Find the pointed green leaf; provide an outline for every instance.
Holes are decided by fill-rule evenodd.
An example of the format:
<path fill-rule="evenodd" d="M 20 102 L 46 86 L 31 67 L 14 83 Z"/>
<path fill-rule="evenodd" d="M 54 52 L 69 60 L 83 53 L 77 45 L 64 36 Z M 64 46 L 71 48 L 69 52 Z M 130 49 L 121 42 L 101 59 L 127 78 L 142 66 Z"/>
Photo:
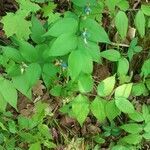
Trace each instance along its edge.
<path fill-rule="evenodd" d="M 102 122 L 106 119 L 105 108 L 106 103 L 105 102 L 103 99 L 96 97 L 95 99 L 91 104 L 90 108 L 94 116 L 101 122 Z"/>
<path fill-rule="evenodd" d="M 0 88 L 0 92 L 6 102 L 7 102 L 13 107 L 16 109 L 17 109 L 17 99 L 18 95 L 17 97 L 17 92 L 12 83 L 13 82 L 9 82 L 11 81 L 5 79 L 1 77 L 0 78 L 0 86 L 1 84 Z"/>
<path fill-rule="evenodd" d="M 72 106 L 72 110 L 75 118 L 77 119 L 81 126 L 82 126 L 89 112 L 89 105 L 88 98 L 84 96 L 80 95 L 78 95 L 74 100 Z"/>
<path fill-rule="evenodd" d="M 52 36 L 57 37 L 61 35 L 62 34 L 70 33 L 71 34 L 76 33 L 78 25 L 78 23 L 76 19 L 72 18 L 62 18 L 55 23 L 54 24 L 48 31 L 44 36 Z"/>
<path fill-rule="evenodd" d="M 128 98 L 131 92 L 132 86 L 134 84 L 130 83 L 128 84 L 124 84 L 120 86 L 118 86 L 115 90 L 115 98 L 120 97 Z"/>
<path fill-rule="evenodd" d="M 110 76 L 112 77 L 109 77 L 99 83 L 97 89 L 98 95 L 104 97 L 110 95 L 113 89 L 114 89 L 115 83 L 115 76 Z"/>
<path fill-rule="evenodd" d="M 94 85 L 93 81 L 92 76 L 87 74 L 81 74 L 78 80 L 78 84 L 79 90 L 80 92 L 85 93 L 92 91 L 93 87 L 93 83 Z"/>
<path fill-rule="evenodd" d="M 69 34 L 65 33 L 67 34 L 63 34 L 58 37 L 54 42 L 51 47 L 49 53 L 50 56 L 62 56 L 67 54 L 73 50 L 76 49 L 77 45 L 77 37 L 75 35 Z"/>
<path fill-rule="evenodd" d="M 123 40 L 126 36 L 128 28 L 128 19 L 126 15 L 123 11 L 119 11 L 116 16 L 115 19 L 115 24 L 118 31 L 121 36 L 121 37 Z"/>
<path fill-rule="evenodd" d="M 142 132 L 143 128 L 142 129 L 142 125 L 134 123 L 128 123 L 130 124 L 125 124 L 121 126 L 121 129 L 125 130 L 126 132 L 134 134 Z"/>
<path fill-rule="evenodd" d="M 124 98 L 117 98 L 116 100 L 115 98 L 115 103 L 119 110 L 125 113 L 134 113 L 135 109 L 134 111 L 134 107 L 130 101 Z"/>
<path fill-rule="evenodd" d="M 145 34 L 145 30 L 146 22 L 145 17 L 142 11 L 140 10 L 139 10 L 135 17 L 135 25 L 138 31 L 142 38 L 143 38 Z"/>
<path fill-rule="evenodd" d="M 117 52 L 119 51 L 112 49 L 108 49 L 110 50 L 106 50 L 100 53 L 101 57 L 102 57 L 113 62 L 115 61 L 119 61 L 119 60 L 121 57 L 120 52 Z"/>

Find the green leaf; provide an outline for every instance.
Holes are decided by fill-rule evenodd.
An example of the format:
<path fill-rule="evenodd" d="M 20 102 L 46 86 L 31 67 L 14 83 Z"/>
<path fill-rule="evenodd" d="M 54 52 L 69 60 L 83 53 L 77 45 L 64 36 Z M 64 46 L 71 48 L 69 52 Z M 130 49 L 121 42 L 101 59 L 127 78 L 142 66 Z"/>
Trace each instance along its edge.
<path fill-rule="evenodd" d="M 31 32 L 29 28 L 31 27 L 31 23 L 30 22 L 25 20 L 23 16 L 20 14 L 7 13 L 7 15 L 3 17 L 1 21 L 3 24 L 4 25 L 3 28 L 7 37 L 13 36 L 14 34 L 19 38 L 23 38 L 27 40 L 29 37 L 29 35 Z"/>
<path fill-rule="evenodd" d="M 72 109 L 74 116 L 80 124 L 82 126 L 89 112 L 89 102 L 87 97 L 80 95 L 78 95 L 74 100 L 72 105 Z"/>
<path fill-rule="evenodd" d="M 38 44 L 43 42 L 45 39 L 45 38 L 41 36 L 46 32 L 40 21 L 34 16 L 32 16 L 31 20 L 32 24 L 31 31 L 31 37 L 34 42 L 38 43 Z"/>
<path fill-rule="evenodd" d="M 146 85 L 149 91 L 150 91 L 150 79 L 148 79 L 144 82 L 146 82 Z"/>
<path fill-rule="evenodd" d="M 16 62 L 22 63 L 21 62 L 23 61 L 23 57 L 22 57 L 17 49 L 10 47 L 6 46 L 8 47 L 3 47 L 4 55 L 8 58 L 14 60 Z"/>
<path fill-rule="evenodd" d="M 72 18 L 62 18 L 55 23 L 54 24 L 48 31 L 44 36 L 52 36 L 57 37 L 61 35 L 61 34 L 65 34 L 67 33 L 72 34 L 76 33 L 78 25 L 78 23 L 76 19 Z"/>
<path fill-rule="evenodd" d="M 83 34 L 84 30 L 85 29 L 86 29 L 87 35 L 87 37 L 86 38 L 91 41 L 98 42 L 106 43 L 110 43 L 109 37 L 108 36 L 106 32 L 103 27 L 98 24 L 94 19 L 87 18 L 87 19 L 82 20 L 80 24 L 80 29 Z"/>
<path fill-rule="evenodd" d="M 72 79 L 74 79 L 78 77 L 82 69 L 83 63 L 82 55 L 81 54 L 79 50 L 75 50 L 74 52 L 73 50 L 69 56 L 68 61 L 68 69 L 69 75 L 70 75 Z"/>
<path fill-rule="evenodd" d="M 135 145 L 140 143 L 142 139 L 142 136 L 138 134 L 130 134 L 126 136 L 121 139 L 121 142 L 126 142 L 127 144 L 131 144 Z"/>
<path fill-rule="evenodd" d="M 1 122 L 0 123 L 0 128 L 5 131 L 8 131 L 4 124 Z"/>
<path fill-rule="evenodd" d="M 81 93 L 86 93 L 92 91 L 93 87 L 93 83 L 94 85 L 93 81 L 92 76 L 87 74 L 81 74 L 78 80 L 78 84 L 79 90 Z"/>
<path fill-rule="evenodd" d="M 118 86 L 115 90 L 115 98 L 120 97 L 128 98 L 131 92 L 132 86 L 134 84 L 130 83 L 128 84 L 124 84 L 120 86 Z"/>
<path fill-rule="evenodd" d="M 134 134 L 142 132 L 143 129 L 141 125 L 140 124 L 132 123 L 128 123 L 130 124 L 125 124 L 121 126 L 121 129 L 125 130 L 126 132 Z"/>
<path fill-rule="evenodd" d="M 48 126 L 44 124 L 39 124 L 38 127 L 39 132 L 45 137 L 48 139 L 52 139 L 52 134 L 51 136 L 50 130 Z"/>
<path fill-rule="evenodd" d="M 133 96 L 139 96 L 144 95 L 148 93 L 148 91 L 144 83 L 137 83 L 133 84 L 133 85 L 131 93 Z"/>
<path fill-rule="evenodd" d="M 146 132 L 150 132 L 150 122 L 149 122 L 145 125 L 144 130 Z"/>
<path fill-rule="evenodd" d="M 96 0 L 81 0 L 83 1 L 79 0 L 70 0 L 76 5 L 82 7 L 86 6 L 89 2 L 91 4 L 89 5 L 94 5 L 96 2 Z"/>
<path fill-rule="evenodd" d="M 22 40 L 20 40 L 19 43 L 19 49 L 21 53 L 21 54 L 26 61 L 31 62 L 36 62 L 38 58 L 38 54 L 34 46 L 33 46 L 27 42 Z"/>
<path fill-rule="evenodd" d="M 41 146 L 40 142 L 36 142 L 36 143 L 31 144 L 29 150 L 41 150 Z"/>
<path fill-rule="evenodd" d="M 91 104 L 90 108 L 93 114 L 98 120 L 98 121 L 102 122 L 106 119 L 105 108 L 106 103 L 103 99 L 96 97 L 95 99 Z"/>
<path fill-rule="evenodd" d="M 125 113 L 134 113 L 135 109 L 134 111 L 134 107 L 130 101 L 125 98 L 117 98 L 116 100 L 115 98 L 115 103 L 119 110 Z"/>
<path fill-rule="evenodd" d="M 62 86 L 61 85 L 57 85 L 55 86 L 50 90 L 50 94 L 54 96 L 61 96 L 62 88 Z"/>
<path fill-rule="evenodd" d="M 110 95 L 113 89 L 114 89 L 115 83 L 115 76 L 110 76 L 112 77 L 109 77 L 105 79 L 99 83 L 97 89 L 98 95 L 104 97 Z"/>
<path fill-rule="evenodd" d="M 121 57 L 120 52 L 117 52 L 119 51 L 112 49 L 108 49 L 110 50 L 106 50 L 102 52 L 101 51 L 101 55 L 100 53 L 101 57 L 102 57 L 113 62 L 115 61 L 119 61 L 119 60 Z"/>
<path fill-rule="evenodd" d="M 93 64 L 92 57 L 91 56 L 87 54 L 82 52 L 82 50 L 80 50 L 81 55 L 82 59 L 82 62 L 80 62 L 82 65 L 82 72 L 89 74 L 91 74 L 93 70 Z M 88 65 L 87 66 L 87 64 L 88 64 Z"/>
<path fill-rule="evenodd" d="M 76 49 L 77 45 L 77 37 L 75 35 L 69 34 L 63 34 L 61 35 L 56 39 L 52 45 L 50 50 L 49 53 L 50 56 L 62 56 L 67 54 L 73 50 Z"/>
<path fill-rule="evenodd" d="M 56 66 L 50 63 L 45 63 L 42 69 L 42 77 L 47 88 L 49 89 L 55 79 L 57 79 L 57 72 L 59 72 L 59 67 Z M 49 71 L 50 70 L 52 71 Z"/>
<path fill-rule="evenodd" d="M 20 91 L 20 92 L 31 100 L 32 98 L 32 96 L 31 89 L 27 83 L 29 82 L 26 77 L 25 75 L 20 75 L 22 76 L 17 76 L 12 78 L 13 84 L 18 91 Z"/>
<path fill-rule="evenodd" d="M 127 33 L 128 27 L 128 19 L 126 15 L 123 11 L 119 11 L 116 16 L 115 19 L 115 24 L 118 31 L 121 36 L 122 39 L 125 39 Z"/>
<path fill-rule="evenodd" d="M 22 11 L 26 12 L 27 16 L 30 12 L 34 12 L 34 13 L 40 9 L 40 6 L 36 4 L 31 2 L 28 0 L 17 0 L 17 1 L 19 4 L 20 11 Z"/>
<path fill-rule="evenodd" d="M 26 84 L 28 84 L 29 88 L 33 88 L 31 87 L 34 86 L 40 78 L 41 74 L 41 68 L 39 64 L 37 63 L 32 63 L 34 64 L 30 64 L 26 70 L 25 74 L 27 82 Z"/>
<path fill-rule="evenodd" d="M 126 11 L 129 9 L 129 2 L 126 0 L 120 0 L 118 4 L 117 2 L 117 5 L 121 10 Z"/>
<path fill-rule="evenodd" d="M 145 133 L 142 135 L 146 140 L 150 140 L 150 131 L 149 133 Z"/>
<path fill-rule="evenodd" d="M 16 125 L 14 121 L 12 120 L 11 119 L 8 123 L 9 131 L 14 134 L 17 132 Z"/>
<path fill-rule="evenodd" d="M 0 105 L 1 103 L 0 108 L 0 112 L 5 112 L 6 110 L 7 104 L 7 100 L 6 102 L 4 98 L 0 93 Z"/>
<path fill-rule="evenodd" d="M 129 67 L 129 63 L 127 59 L 123 57 L 120 59 L 119 59 L 118 63 L 117 74 L 120 76 L 126 75 L 128 73 Z"/>
<path fill-rule="evenodd" d="M 141 7 L 142 12 L 146 15 L 149 16 L 150 16 L 150 5 L 148 4 L 144 5 L 144 3 Z"/>
<path fill-rule="evenodd" d="M 13 107 L 17 110 L 17 92 L 12 83 L 13 82 L 9 82 L 11 81 L 5 79 L 1 77 L 0 78 L 0 86 L 1 84 L 0 89 L 0 93 L 3 97 L 6 102 L 7 102 Z"/>
<path fill-rule="evenodd" d="M 111 148 L 113 149 L 110 150 L 130 150 L 128 148 L 122 145 L 117 145 Z"/>
<path fill-rule="evenodd" d="M 148 76 L 150 73 L 150 59 L 146 59 L 148 60 L 145 60 L 141 70 L 141 76 L 144 76 L 144 78 Z"/>
<path fill-rule="evenodd" d="M 142 113 L 135 111 L 134 113 L 128 114 L 131 119 L 137 122 L 141 122 L 145 120 L 144 119 L 142 115 Z"/>
<path fill-rule="evenodd" d="M 116 107 L 115 102 L 114 100 L 111 100 L 107 102 L 105 109 L 107 118 L 111 121 L 114 119 L 119 115 L 120 115 L 120 110 Z"/>
<path fill-rule="evenodd" d="M 143 104 L 142 108 L 142 112 L 144 120 L 146 123 L 150 122 L 150 112 L 147 106 L 148 105 Z"/>
<path fill-rule="evenodd" d="M 146 22 L 145 17 L 142 11 L 140 10 L 139 10 L 135 17 L 135 25 L 141 37 L 143 38 L 145 34 L 145 30 Z"/>

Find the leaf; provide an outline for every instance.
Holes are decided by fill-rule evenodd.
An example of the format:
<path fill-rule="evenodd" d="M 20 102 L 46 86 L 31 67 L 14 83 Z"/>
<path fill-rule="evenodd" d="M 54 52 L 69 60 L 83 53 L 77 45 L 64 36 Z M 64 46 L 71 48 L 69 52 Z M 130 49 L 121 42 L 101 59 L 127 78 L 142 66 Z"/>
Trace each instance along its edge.
<path fill-rule="evenodd" d="M 17 132 L 16 125 L 14 121 L 12 120 L 11 119 L 8 123 L 9 131 L 14 134 Z"/>
<path fill-rule="evenodd" d="M 20 14 L 7 13 L 7 15 L 3 17 L 1 21 L 3 24 L 4 25 L 3 28 L 7 37 L 13 36 L 15 34 L 19 39 L 22 38 L 27 40 L 29 37 L 29 35 L 31 32 L 29 28 L 31 27 L 31 23 L 30 22 L 25 20 L 23 16 Z"/>
<path fill-rule="evenodd" d="M 34 16 L 32 16 L 31 20 L 32 24 L 31 31 L 31 36 L 32 40 L 38 44 L 43 42 L 45 39 L 45 38 L 41 36 L 46 32 L 40 21 Z"/>
<path fill-rule="evenodd" d="M 41 146 L 40 142 L 36 142 L 36 143 L 31 144 L 29 150 L 41 150 Z"/>
<path fill-rule="evenodd" d="M 131 93 L 133 96 L 139 96 L 144 95 L 148 93 L 148 91 L 144 83 L 137 83 L 133 84 L 133 85 Z"/>
<path fill-rule="evenodd" d="M 91 74 L 93 70 L 93 64 L 92 57 L 89 55 L 82 52 L 82 49 L 79 49 L 81 54 L 82 60 L 82 70 L 84 73 Z M 87 66 L 87 64 L 88 64 L 88 65 Z"/>
<path fill-rule="evenodd" d="M 130 124 L 125 124 L 121 126 L 121 129 L 125 130 L 126 132 L 134 134 L 142 132 L 143 129 L 141 125 L 136 123 L 128 123 Z"/>
<path fill-rule="evenodd" d="M 20 11 L 25 11 L 27 15 L 31 12 L 35 12 L 34 13 L 38 11 L 40 8 L 40 6 L 36 4 L 31 2 L 28 0 L 17 0 L 18 4 L 19 2 Z"/>
<path fill-rule="evenodd" d="M 150 133 L 145 133 L 142 135 L 143 137 L 144 138 L 147 140 L 150 140 Z"/>
<path fill-rule="evenodd" d="M 75 50 L 74 52 L 73 50 L 69 56 L 68 61 L 68 70 L 69 74 L 73 80 L 78 77 L 82 69 L 83 63 L 82 55 L 81 54 L 79 50 Z"/>
<path fill-rule="evenodd" d="M 116 16 L 115 19 L 115 24 L 118 31 L 121 36 L 122 39 L 125 39 L 127 33 L 128 27 L 128 19 L 126 15 L 123 11 L 119 11 Z"/>
<path fill-rule="evenodd" d="M 0 105 L 1 103 L 0 108 L 0 112 L 5 112 L 6 110 L 7 104 L 7 100 L 6 102 L 4 98 L 0 93 Z"/>
<path fill-rule="evenodd" d="M 141 122 L 145 120 L 144 119 L 142 115 L 142 113 L 136 111 L 133 113 L 129 114 L 129 117 L 133 120 L 137 122 Z"/>
<path fill-rule="evenodd" d="M 110 50 L 106 50 L 102 52 L 101 51 L 101 55 L 100 53 L 101 57 L 102 57 L 113 62 L 115 61 L 119 61 L 119 60 L 121 57 L 120 52 L 117 52 L 119 51 L 112 49 L 108 49 Z"/>
<path fill-rule="evenodd" d="M 32 98 L 32 96 L 31 89 L 27 83 L 28 82 L 29 82 L 26 77 L 25 75 L 20 75 L 22 76 L 17 76 L 12 78 L 13 84 L 18 91 L 20 91 L 20 92 L 31 100 Z"/>
<path fill-rule="evenodd" d="M 62 88 L 62 86 L 61 85 L 57 85 L 55 86 L 50 90 L 50 94 L 54 96 L 61 96 Z"/>
<path fill-rule="evenodd" d="M 56 39 L 52 45 L 50 50 L 49 53 L 50 56 L 62 56 L 67 54 L 73 50 L 76 49 L 77 45 L 77 37 L 73 35 L 69 34 L 63 34 L 61 35 Z"/>
<path fill-rule="evenodd" d="M 146 22 L 145 17 L 142 11 L 140 10 L 139 10 L 135 17 L 135 25 L 141 37 L 143 38 L 145 34 L 145 30 Z"/>
<path fill-rule="evenodd" d="M 117 4 L 117 5 L 121 10 L 126 11 L 129 9 L 129 2 L 126 0 L 120 0 Z"/>
<path fill-rule="evenodd" d="M 39 124 L 38 127 L 39 132 L 45 137 L 47 138 L 45 139 L 52 139 L 52 134 L 51 136 L 50 130 L 48 126 L 44 124 Z"/>
<path fill-rule="evenodd" d="M 114 100 L 111 100 L 107 102 L 105 109 L 106 114 L 107 118 L 111 121 L 117 117 L 119 114 L 120 116 L 120 110 L 116 107 L 115 102 Z"/>
<path fill-rule="evenodd" d="M 86 93 L 92 91 L 93 87 L 93 83 L 94 85 L 93 81 L 92 76 L 87 74 L 81 74 L 81 75 L 78 80 L 78 84 L 79 90 L 81 93 Z"/>
<path fill-rule="evenodd" d="M 123 57 L 120 59 L 119 59 L 118 63 L 117 74 L 120 76 L 126 75 L 128 73 L 129 69 L 129 63 L 127 59 Z"/>
<path fill-rule="evenodd" d="M 149 133 L 150 131 L 150 122 L 149 122 L 145 125 L 144 130 L 144 131 Z"/>
<path fill-rule="evenodd" d="M 59 72 L 59 68 L 56 66 L 50 63 L 45 63 L 42 69 L 42 77 L 47 88 L 49 89 L 53 82 L 57 77 L 57 72 Z M 49 71 L 50 70 L 52 71 Z"/>
<path fill-rule="evenodd" d="M 115 83 L 115 76 L 110 76 L 112 77 L 109 77 L 105 79 L 98 84 L 97 91 L 99 96 L 105 97 L 111 94 L 112 90 L 114 89 Z"/>
<path fill-rule="evenodd" d="M 7 102 L 13 107 L 17 110 L 17 92 L 12 83 L 13 82 L 9 82 L 11 81 L 5 79 L 1 77 L 0 78 L 0 86 L 1 84 L 0 89 L 0 93 L 3 97 L 6 102 Z"/>
<path fill-rule="evenodd" d="M 146 85 L 149 91 L 150 91 L 150 79 L 148 79 L 144 82 L 146 82 Z"/>
<path fill-rule="evenodd" d="M 126 143 L 135 145 L 140 143 L 142 139 L 142 136 L 138 134 L 130 134 L 126 136 L 121 139 L 121 142 L 126 142 Z"/>
<path fill-rule="evenodd" d="M 110 150 L 130 150 L 128 148 L 122 145 L 117 145 L 111 148 L 113 149 Z"/>
<path fill-rule="evenodd" d="M 87 5 L 89 2 L 92 6 L 93 5 L 96 3 L 96 0 L 81 0 L 83 1 L 79 0 L 72 0 L 73 3 L 78 6 L 83 7 Z"/>
<path fill-rule="evenodd" d="M 72 109 L 74 116 L 80 124 L 82 126 L 89 112 L 89 105 L 88 98 L 84 96 L 80 95 L 78 95 L 74 100 L 72 105 Z"/>
<path fill-rule="evenodd" d="M 77 31 L 78 23 L 76 19 L 72 18 L 62 18 L 55 23 L 54 24 L 48 31 L 44 36 L 50 36 L 59 37 L 60 35 L 69 33 L 70 34 L 75 34 Z"/>
<path fill-rule="evenodd" d="M 115 98 L 120 97 L 128 98 L 131 92 L 132 86 L 134 84 L 130 83 L 128 84 L 124 84 L 120 86 L 118 86 L 115 90 Z"/>
<path fill-rule="evenodd" d="M 105 118 L 106 120 L 105 108 L 105 104 L 106 104 L 103 99 L 96 97 L 92 103 L 91 104 L 90 108 L 93 114 L 98 120 L 98 121 L 103 122 L 104 122 Z"/>
<path fill-rule="evenodd" d="M 106 32 L 103 27 L 98 24 L 95 20 L 88 18 L 86 19 L 81 21 L 80 25 L 80 29 L 82 32 L 83 34 L 84 30 L 85 29 L 86 29 L 87 35 L 87 37 L 86 37 L 89 41 L 98 42 L 106 43 L 110 43 L 109 37 L 108 36 Z"/>
<path fill-rule="evenodd" d="M 4 55 L 8 58 L 14 60 L 14 61 L 19 63 L 23 61 L 23 57 L 22 57 L 17 49 L 10 47 L 6 46 L 8 47 L 3 47 Z"/>
<path fill-rule="evenodd" d="M 146 15 L 149 16 L 150 16 L 150 5 L 148 4 L 144 5 L 144 3 L 141 7 L 142 12 Z"/>
<path fill-rule="evenodd" d="M 30 62 L 36 62 L 38 58 L 38 54 L 34 46 L 33 46 L 27 42 L 22 40 L 20 40 L 19 43 L 19 49 L 23 58 L 27 61 Z"/>
<path fill-rule="evenodd" d="M 146 59 L 148 60 L 145 60 L 141 70 L 141 76 L 144 76 L 145 79 L 150 73 L 150 59 Z"/>
<path fill-rule="evenodd" d="M 117 98 L 116 100 L 115 98 L 115 103 L 119 110 L 125 113 L 134 113 L 134 107 L 130 101 L 124 98 Z"/>
<path fill-rule="evenodd" d="M 27 85 L 28 83 L 29 88 L 31 88 L 36 84 L 39 79 L 41 75 L 41 68 L 39 64 L 35 63 L 31 64 L 30 64 L 26 70 L 25 74 L 27 81 Z"/>

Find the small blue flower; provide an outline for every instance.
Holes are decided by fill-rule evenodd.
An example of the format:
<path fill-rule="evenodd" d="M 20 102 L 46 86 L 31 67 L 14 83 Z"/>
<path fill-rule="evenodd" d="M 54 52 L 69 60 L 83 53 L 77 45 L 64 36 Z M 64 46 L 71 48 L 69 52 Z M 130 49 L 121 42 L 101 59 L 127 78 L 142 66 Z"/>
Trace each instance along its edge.
<path fill-rule="evenodd" d="M 91 12 L 91 8 L 88 6 L 87 5 L 84 9 L 85 14 L 89 15 Z"/>

